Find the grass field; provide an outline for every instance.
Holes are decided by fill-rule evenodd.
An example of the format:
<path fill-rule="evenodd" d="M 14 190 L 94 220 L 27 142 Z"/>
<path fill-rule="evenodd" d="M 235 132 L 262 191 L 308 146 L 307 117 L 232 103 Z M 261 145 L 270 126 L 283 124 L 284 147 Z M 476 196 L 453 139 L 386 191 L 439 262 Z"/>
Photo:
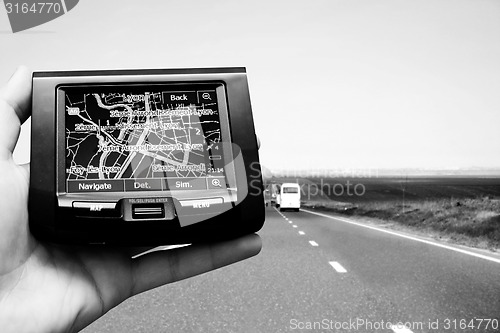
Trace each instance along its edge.
<path fill-rule="evenodd" d="M 322 178 L 280 179 L 276 182 L 298 182 L 301 186 L 303 206 L 333 212 L 344 215 L 362 217 L 397 228 L 410 229 L 430 236 L 465 245 L 494 250 L 500 250 L 500 178 L 442 177 L 416 177 L 410 178 L 385 177 L 381 178 Z"/>

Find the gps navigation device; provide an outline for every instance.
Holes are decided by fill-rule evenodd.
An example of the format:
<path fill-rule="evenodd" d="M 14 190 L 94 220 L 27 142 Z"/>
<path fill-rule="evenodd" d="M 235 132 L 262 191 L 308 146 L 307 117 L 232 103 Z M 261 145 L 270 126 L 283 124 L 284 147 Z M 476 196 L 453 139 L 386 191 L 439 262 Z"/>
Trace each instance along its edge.
<path fill-rule="evenodd" d="M 261 173 L 245 68 L 207 68 L 203 69 L 183 69 L 35 72 L 33 78 L 31 171 L 30 176 L 29 211 L 30 229 L 37 238 L 57 243 L 76 244 L 156 245 L 202 242 L 234 237 L 258 231 L 264 223 L 264 205 Z"/>

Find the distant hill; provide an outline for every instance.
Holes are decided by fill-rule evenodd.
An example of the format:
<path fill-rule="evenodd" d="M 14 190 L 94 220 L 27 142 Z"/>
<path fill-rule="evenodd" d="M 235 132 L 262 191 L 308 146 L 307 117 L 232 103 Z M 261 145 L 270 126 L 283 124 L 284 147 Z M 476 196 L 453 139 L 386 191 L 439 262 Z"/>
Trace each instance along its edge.
<path fill-rule="evenodd" d="M 416 168 L 394 169 L 365 169 L 343 168 L 321 169 L 290 169 L 270 170 L 266 169 L 272 177 L 283 178 L 281 177 L 292 178 L 305 178 L 314 177 L 337 178 L 366 178 L 389 177 L 421 177 L 419 176 L 431 177 L 435 176 L 442 177 L 450 176 L 451 177 L 500 177 L 500 168 L 478 168 L 435 169 Z"/>

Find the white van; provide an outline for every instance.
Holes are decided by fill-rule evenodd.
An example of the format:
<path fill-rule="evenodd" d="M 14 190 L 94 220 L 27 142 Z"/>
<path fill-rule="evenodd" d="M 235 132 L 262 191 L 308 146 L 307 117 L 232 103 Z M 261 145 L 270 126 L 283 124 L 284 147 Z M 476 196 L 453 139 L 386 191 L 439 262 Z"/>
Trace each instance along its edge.
<path fill-rule="evenodd" d="M 287 209 L 293 209 L 298 212 L 300 208 L 300 188 L 299 184 L 293 183 L 283 183 L 281 187 L 280 196 L 280 211 Z"/>

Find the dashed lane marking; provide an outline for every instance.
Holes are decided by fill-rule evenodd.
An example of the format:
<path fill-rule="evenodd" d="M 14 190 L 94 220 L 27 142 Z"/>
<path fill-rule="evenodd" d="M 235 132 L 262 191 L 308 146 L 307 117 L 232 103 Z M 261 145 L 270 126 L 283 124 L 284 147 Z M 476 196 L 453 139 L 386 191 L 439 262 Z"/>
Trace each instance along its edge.
<path fill-rule="evenodd" d="M 500 259 L 484 255 L 466 250 L 442 244 L 423 239 L 402 234 L 395 232 L 372 226 L 367 225 L 349 220 L 344 218 L 332 216 L 320 213 L 302 209 L 301 211 L 335 220 L 347 223 L 374 230 L 415 241 L 438 247 L 453 251 L 472 256 L 494 262 L 500 264 Z"/>
<path fill-rule="evenodd" d="M 406 327 L 403 326 L 403 327 L 395 325 L 391 325 L 391 329 L 395 332 L 393 333 L 414 333 L 411 330 Z"/>
<path fill-rule="evenodd" d="M 347 273 L 347 270 L 339 263 L 334 261 L 330 261 L 329 264 L 339 273 Z M 284 215 L 276 209 L 281 216 L 287 221 L 291 224 L 294 223 L 290 220 Z M 318 247 L 319 245 L 318 243 L 312 240 L 309 242 L 311 246 Z M 305 232 L 301 231 L 298 231 L 299 235 L 305 235 Z M 298 228 L 298 226 L 296 225 L 292 225 L 293 228 Z"/>
<path fill-rule="evenodd" d="M 334 261 L 330 261 L 329 264 L 339 273 L 345 273 L 348 271 L 339 263 Z"/>

